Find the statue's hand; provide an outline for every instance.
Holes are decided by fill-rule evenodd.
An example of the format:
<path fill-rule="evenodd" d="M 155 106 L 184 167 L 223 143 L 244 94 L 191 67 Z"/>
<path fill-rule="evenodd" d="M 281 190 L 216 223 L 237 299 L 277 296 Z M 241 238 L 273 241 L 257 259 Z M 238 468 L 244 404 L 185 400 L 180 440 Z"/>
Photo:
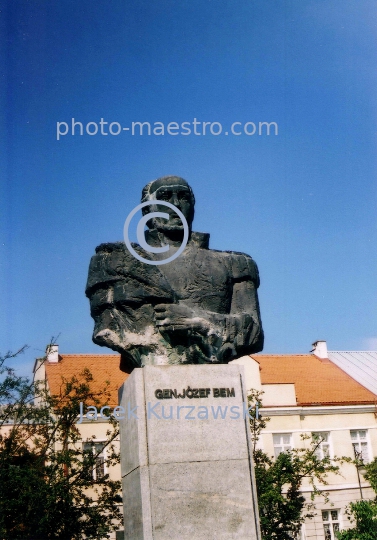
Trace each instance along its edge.
<path fill-rule="evenodd" d="M 159 304 L 155 306 L 155 313 L 156 325 L 160 330 L 168 332 L 180 332 L 184 331 L 185 333 L 194 332 L 198 332 L 202 334 L 206 334 L 210 327 L 209 323 L 204 319 L 195 315 L 195 312 L 190 308 L 181 304 Z"/>

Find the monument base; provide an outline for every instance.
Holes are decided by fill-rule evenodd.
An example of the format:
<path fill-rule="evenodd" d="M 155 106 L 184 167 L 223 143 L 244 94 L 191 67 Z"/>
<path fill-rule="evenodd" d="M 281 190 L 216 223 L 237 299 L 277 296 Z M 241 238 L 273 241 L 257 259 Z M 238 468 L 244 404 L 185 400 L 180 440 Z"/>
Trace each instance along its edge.
<path fill-rule="evenodd" d="M 212 540 L 260 540 L 255 484 L 251 455 L 249 424 L 246 396 L 243 379 L 243 367 L 238 365 L 180 365 L 176 366 L 151 366 L 135 369 L 120 389 L 120 404 L 124 409 L 124 419 L 120 421 L 125 540 Z"/>

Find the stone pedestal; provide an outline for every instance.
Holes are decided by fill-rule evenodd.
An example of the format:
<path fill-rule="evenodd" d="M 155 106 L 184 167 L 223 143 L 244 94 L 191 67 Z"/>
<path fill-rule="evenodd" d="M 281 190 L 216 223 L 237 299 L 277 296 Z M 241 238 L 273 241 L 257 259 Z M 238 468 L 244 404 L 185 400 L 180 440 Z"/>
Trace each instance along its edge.
<path fill-rule="evenodd" d="M 120 422 L 121 434 L 121 459 L 125 529 L 125 540 L 226 540 L 260 540 L 254 478 L 251 458 L 250 437 L 242 365 L 180 365 L 176 366 L 153 366 L 135 369 L 119 391 L 125 418 Z"/>

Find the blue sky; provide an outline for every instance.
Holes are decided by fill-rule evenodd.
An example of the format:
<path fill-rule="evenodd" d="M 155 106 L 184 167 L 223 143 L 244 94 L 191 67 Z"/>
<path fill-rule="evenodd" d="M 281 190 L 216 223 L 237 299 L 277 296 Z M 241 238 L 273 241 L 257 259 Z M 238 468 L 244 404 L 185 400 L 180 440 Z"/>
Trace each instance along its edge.
<path fill-rule="evenodd" d="M 139 201 L 141 189 L 150 180 L 168 174 L 182 175 L 193 187 L 197 200 L 194 230 L 211 233 L 211 248 L 244 251 L 256 259 L 261 275 L 260 300 L 268 353 L 306 353 L 315 339 L 327 339 L 330 350 L 377 349 L 377 233 L 376 202 L 377 8 L 374 0 L 232 0 L 159 0 L 65 0 L 61 2 L 7 0 L 1 15 L 2 49 L 0 115 L 5 150 L 1 158 L 1 275 L 2 289 L 0 351 L 14 350 L 26 343 L 31 348 L 16 362 L 21 371 L 30 369 L 33 359 L 41 354 L 52 336 L 58 336 L 61 353 L 108 352 L 91 343 L 92 323 L 84 290 L 90 257 L 100 242 L 121 240 L 124 220 Z M 103 120 L 129 126 L 133 122 L 220 122 L 227 130 L 233 122 L 277 122 L 279 136 L 181 136 L 133 136 L 123 130 L 119 136 L 67 135 L 56 140 L 56 122 L 71 122 L 72 117 L 84 124 Z"/>

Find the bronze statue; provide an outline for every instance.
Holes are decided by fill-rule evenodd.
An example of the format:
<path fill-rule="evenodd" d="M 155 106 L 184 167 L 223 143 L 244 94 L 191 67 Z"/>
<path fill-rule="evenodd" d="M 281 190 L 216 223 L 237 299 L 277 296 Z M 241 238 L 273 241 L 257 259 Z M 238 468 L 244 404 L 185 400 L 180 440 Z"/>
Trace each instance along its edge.
<path fill-rule="evenodd" d="M 191 228 L 194 215 L 195 198 L 191 188 L 183 178 L 167 176 L 149 183 L 142 191 L 142 201 L 157 200 L 170 202 L 182 212 L 189 226 L 189 240 L 182 254 L 169 264 L 155 266 L 139 261 L 127 249 L 123 242 L 100 244 L 90 262 L 86 294 L 90 301 L 91 313 L 95 323 L 93 338 L 94 343 L 111 348 L 121 354 L 121 369 L 129 374 L 135 367 L 166 364 L 225 363 L 244 355 L 258 352 L 263 349 L 263 334 L 258 301 L 259 274 L 257 266 L 250 256 L 241 253 L 209 249 L 209 234 L 193 232 Z M 171 210 L 157 204 L 146 207 L 143 212 L 162 211 L 171 215 L 169 220 L 154 218 L 147 222 L 146 240 L 149 245 L 157 247 L 168 243 L 172 251 L 177 250 L 182 243 L 183 227 L 181 219 Z M 131 246 L 145 259 L 153 260 L 162 259 L 162 254 L 147 253 L 137 244 Z"/>

